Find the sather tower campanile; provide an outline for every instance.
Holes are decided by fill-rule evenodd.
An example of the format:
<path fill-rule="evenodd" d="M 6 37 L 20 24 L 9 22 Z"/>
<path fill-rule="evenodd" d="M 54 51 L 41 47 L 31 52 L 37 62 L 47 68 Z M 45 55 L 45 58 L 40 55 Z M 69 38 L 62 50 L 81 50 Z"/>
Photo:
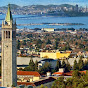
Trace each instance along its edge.
<path fill-rule="evenodd" d="M 2 22 L 2 60 L 1 58 L 2 62 L 2 86 L 5 87 L 11 87 L 12 85 L 16 86 L 17 84 L 17 76 L 16 61 L 16 22 L 14 22 L 12 16 L 10 8 L 10 5 L 8 5 L 8 9 L 5 20 Z"/>

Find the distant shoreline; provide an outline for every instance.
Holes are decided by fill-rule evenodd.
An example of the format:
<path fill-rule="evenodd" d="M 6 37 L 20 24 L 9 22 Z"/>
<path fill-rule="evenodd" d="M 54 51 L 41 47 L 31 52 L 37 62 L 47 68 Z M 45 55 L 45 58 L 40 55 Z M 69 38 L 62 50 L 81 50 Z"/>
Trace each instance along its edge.
<path fill-rule="evenodd" d="M 54 26 L 60 26 L 58 25 L 63 26 L 76 25 L 85 25 L 81 23 L 39 23 L 37 24 L 31 23 L 29 24 L 17 24 L 17 26 L 22 26 L 35 25 L 41 25 L 45 24 L 48 25 L 54 25 L 52 26 L 56 25 Z"/>

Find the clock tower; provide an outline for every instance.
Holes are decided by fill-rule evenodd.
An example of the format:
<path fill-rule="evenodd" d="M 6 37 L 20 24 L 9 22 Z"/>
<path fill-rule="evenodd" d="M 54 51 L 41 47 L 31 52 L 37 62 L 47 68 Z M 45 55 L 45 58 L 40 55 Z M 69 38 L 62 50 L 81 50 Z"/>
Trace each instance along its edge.
<path fill-rule="evenodd" d="M 8 9 L 5 20 L 3 21 L 2 22 L 2 59 L 1 57 L 2 65 L 2 87 L 7 87 L 16 86 L 17 84 L 17 71 L 16 66 L 17 68 L 16 63 L 16 22 L 14 22 L 12 16 L 10 8 L 10 3 L 8 6 Z"/>

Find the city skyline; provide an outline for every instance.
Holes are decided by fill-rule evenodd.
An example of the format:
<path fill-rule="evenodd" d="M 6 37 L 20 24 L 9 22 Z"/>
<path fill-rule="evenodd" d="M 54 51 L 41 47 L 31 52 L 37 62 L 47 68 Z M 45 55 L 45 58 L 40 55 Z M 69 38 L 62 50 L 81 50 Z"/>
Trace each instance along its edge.
<path fill-rule="evenodd" d="M 72 4 L 73 5 L 78 4 L 80 6 L 86 6 L 87 5 L 88 7 L 87 1 L 88 3 L 88 1 L 84 0 L 62 0 L 64 1 L 60 0 L 59 1 L 55 0 L 47 0 L 49 1 L 43 0 L 45 1 L 40 0 L 36 1 L 38 0 L 29 0 L 31 1 L 27 0 L 26 1 L 24 0 L 14 0 L 16 1 L 11 0 L 7 0 L 5 1 L 1 0 L 1 2 L 0 6 L 5 6 L 9 3 L 12 4 L 16 4 L 21 6 L 32 5 L 40 5 L 38 4 L 44 5 L 53 4 L 57 5 L 62 4 Z"/>

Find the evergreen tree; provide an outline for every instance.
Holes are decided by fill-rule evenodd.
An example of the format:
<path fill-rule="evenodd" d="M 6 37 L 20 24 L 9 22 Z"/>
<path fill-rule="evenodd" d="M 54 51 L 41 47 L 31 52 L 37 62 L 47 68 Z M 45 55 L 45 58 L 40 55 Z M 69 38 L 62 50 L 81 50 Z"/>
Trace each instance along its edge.
<path fill-rule="evenodd" d="M 40 88 L 44 88 L 44 86 L 45 85 L 41 84 Z"/>
<path fill-rule="evenodd" d="M 38 71 L 38 61 L 36 59 L 35 64 L 35 71 Z"/>
<path fill-rule="evenodd" d="M 88 70 L 88 59 L 86 62 L 85 60 L 84 66 L 84 70 Z"/>
<path fill-rule="evenodd" d="M 50 71 L 51 73 L 51 64 L 50 64 L 47 62 L 45 62 L 44 66 L 41 68 L 39 70 L 40 73 L 46 74 L 46 72 Z"/>
<path fill-rule="evenodd" d="M 29 64 L 29 68 L 31 71 L 35 71 L 35 64 L 32 58 L 31 57 Z"/>
<path fill-rule="evenodd" d="M 84 62 L 83 62 L 82 58 L 80 58 L 78 64 L 80 72 L 81 71 L 82 71 L 84 66 Z"/>
<path fill-rule="evenodd" d="M 65 69 L 66 72 L 69 72 L 71 69 L 71 67 L 69 63 L 67 63 Z"/>
<path fill-rule="evenodd" d="M 63 75 L 62 77 L 60 77 L 56 80 L 54 82 L 51 88 L 66 88 L 65 83 Z"/>
<path fill-rule="evenodd" d="M 19 39 L 17 42 L 17 48 L 19 51 L 20 48 L 20 44 L 21 46 Z"/>
<path fill-rule="evenodd" d="M 59 59 L 58 58 L 55 69 L 56 71 L 60 70 L 58 69 L 61 68 L 61 63 Z"/>
<path fill-rule="evenodd" d="M 64 68 L 66 67 L 66 64 L 64 60 L 63 59 L 61 67 Z"/>
<path fill-rule="evenodd" d="M 58 49 L 58 43 L 59 42 L 55 41 L 55 47 L 53 48 Z"/>
<path fill-rule="evenodd" d="M 45 43 L 47 44 L 51 44 L 51 41 L 48 39 L 49 40 Z"/>
<path fill-rule="evenodd" d="M 73 70 L 78 70 L 78 68 L 79 68 L 76 60 L 74 61 Z"/>
<path fill-rule="evenodd" d="M 80 78 L 81 75 L 79 71 L 78 70 L 74 70 L 76 71 L 73 71 L 72 76 L 75 78 Z"/>

